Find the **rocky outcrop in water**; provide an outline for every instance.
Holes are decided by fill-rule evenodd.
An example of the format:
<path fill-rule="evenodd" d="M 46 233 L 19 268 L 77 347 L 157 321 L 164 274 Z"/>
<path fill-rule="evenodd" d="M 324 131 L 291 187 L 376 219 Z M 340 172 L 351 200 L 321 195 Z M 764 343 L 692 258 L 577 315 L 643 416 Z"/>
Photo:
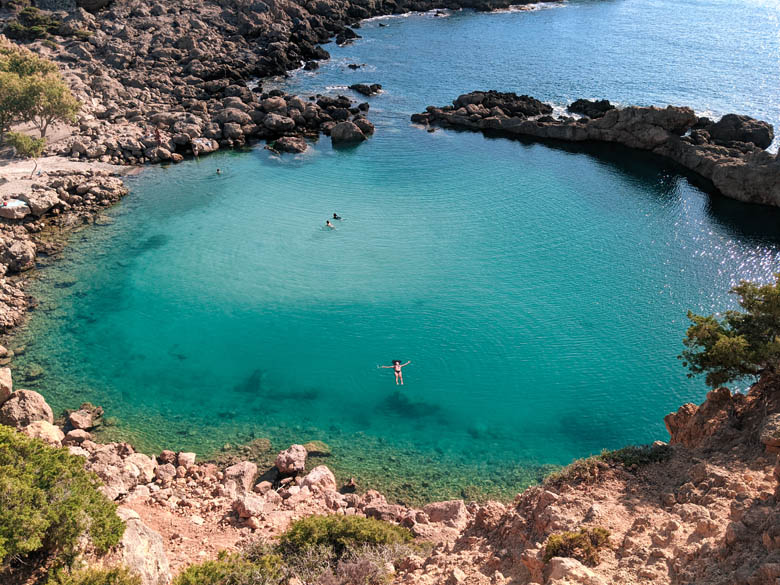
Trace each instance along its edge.
<path fill-rule="evenodd" d="M 651 152 L 671 160 L 711 182 L 717 190 L 725 196 L 747 202 L 780 206 L 780 159 L 765 150 L 775 137 L 770 124 L 744 116 L 730 115 L 715 123 L 706 118 L 700 118 L 688 107 L 607 107 L 608 103 L 579 101 L 576 110 L 602 114 L 595 118 L 551 117 L 552 109 L 541 108 L 532 97 L 492 92 L 474 92 L 460 96 L 451 105 L 440 108 L 431 106 L 424 113 L 412 115 L 412 122 L 469 130 L 499 133 L 505 135 L 574 142 L 609 142 Z"/>

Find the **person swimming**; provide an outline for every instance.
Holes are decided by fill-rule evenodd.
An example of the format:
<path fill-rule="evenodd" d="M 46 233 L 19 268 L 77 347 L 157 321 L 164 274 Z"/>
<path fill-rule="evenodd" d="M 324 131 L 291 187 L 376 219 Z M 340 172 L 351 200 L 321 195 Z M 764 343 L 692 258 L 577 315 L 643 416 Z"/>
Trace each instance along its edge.
<path fill-rule="evenodd" d="M 326 227 L 330 229 L 335 229 L 335 226 L 329 221 L 331 220 L 326 220 Z"/>
<path fill-rule="evenodd" d="M 333 218 L 332 219 L 336 220 L 340 220 L 343 218 L 338 215 L 338 214 L 334 212 L 333 214 Z"/>
<path fill-rule="evenodd" d="M 392 360 L 392 365 L 386 366 L 376 366 L 379 368 L 390 368 L 394 369 L 396 385 L 404 385 L 403 377 L 402 372 L 402 368 L 410 364 L 411 362 L 410 360 L 403 364 L 401 364 L 400 360 Z"/>
<path fill-rule="evenodd" d="M 216 174 L 221 175 L 222 173 L 221 169 L 219 168 L 216 169 Z"/>

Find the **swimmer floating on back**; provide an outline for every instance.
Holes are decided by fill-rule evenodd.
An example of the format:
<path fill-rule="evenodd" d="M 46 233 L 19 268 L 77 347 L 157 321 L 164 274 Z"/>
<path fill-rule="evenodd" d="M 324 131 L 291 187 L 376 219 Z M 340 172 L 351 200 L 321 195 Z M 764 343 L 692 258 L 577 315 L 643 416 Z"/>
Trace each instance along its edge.
<path fill-rule="evenodd" d="M 410 364 L 411 362 L 410 360 L 403 364 L 401 364 L 400 360 L 392 360 L 392 365 L 386 366 L 376 366 L 379 368 L 392 368 L 394 369 L 396 385 L 404 385 L 403 377 L 402 372 L 402 368 Z"/>
<path fill-rule="evenodd" d="M 330 229 L 335 229 L 335 226 L 329 221 L 331 220 L 326 220 L 326 227 Z"/>

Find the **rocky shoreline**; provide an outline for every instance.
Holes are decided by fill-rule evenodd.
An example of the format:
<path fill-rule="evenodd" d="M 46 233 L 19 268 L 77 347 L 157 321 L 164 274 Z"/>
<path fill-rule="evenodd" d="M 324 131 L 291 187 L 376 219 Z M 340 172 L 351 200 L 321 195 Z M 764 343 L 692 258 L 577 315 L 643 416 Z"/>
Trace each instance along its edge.
<path fill-rule="evenodd" d="M 124 538 L 112 556 L 142 576 L 144 585 L 165 585 L 190 563 L 215 558 L 220 550 L 235 550 L 250 539 L 276 539 L 294 519 L 314 514 L 358 515 L 376 518 L 408 527 L 418 541 L 430 544 L 389 567 L 394 583 L 411 585 L 458 584 L 491 584 L 600 585 L 626 583 L 771 585 L 780 573 L 780 379 L 767 375 L 744 394 L 732 394 L 726 387 L 710 392 L 702 405 L 687 404 L 665 418 L 671 441 L 640 448 L 628 448 L 577 462 L 517 496 L 512 503 L 450 501 L 436 502 L 417 508 L 390 503 L 382 494 L 370 489 L 360 494 L 350 482 L 340 487 L 328 467 L 306 461 L 319 446 L 293 445 L 279 453 L 271 467 L 260 468 L 250 460 L 199 463 L 194 453 L 166 451 L 153 455 L 138 453 L 128 443 L 96 443 L 90 431 L 101 423 L 102 409 L 87 404 L 56 419 L 40 393 L 13 388 L 10 369 L 0 367 L 0 422 L 84 459 L 84 465 L 103 480 L 102 492 L 119 504 L 118 513 L 126 524 Z M 552 536 L 595 527 L 607 532 L 608 541 L 594 563 L 565 554 L 550 557 L 547 546 Z"/>
<path fill-rule="evenodd" d="M 617 107 L 606 101 L 576 100 L 568 109 L 579 117 L 566 116 L 554 117 L 551 106 L 529 96 L 493 91 L 476 91 L 456 97 L 452 105 L 442 107 L 430 106 L 422 113 L 411 115 L 412 122 L 505 136 L 568 142 L 607 142 L 654 153 L 679 165 L 705 179 L 722 195 L 745 202 L 780 206 L 780 157 L 766 151 L 774 139 L 774 129 L 769 123 L 730 113 L 717 122 L 698 116 L 689 107 Z"/>

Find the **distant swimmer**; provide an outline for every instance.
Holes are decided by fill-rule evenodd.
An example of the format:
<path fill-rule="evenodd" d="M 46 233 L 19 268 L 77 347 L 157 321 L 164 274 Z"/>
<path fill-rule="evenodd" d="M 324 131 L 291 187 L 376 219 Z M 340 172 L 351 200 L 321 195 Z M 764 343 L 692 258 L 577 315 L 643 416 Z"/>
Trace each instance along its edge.
<path fill-rule="evenodd" d="M 326 220 L 326 227 L 330 229 L 335 229 L 335 226 L 329 221 L 331 220 Z"/>
<path fill-rule="evenodd" d="M 221 169 L 217 167 L 216 174 L 221 175 L 222 173 Z"/>
<path fill-rule="evenodd" d="M 401 364 L 400 360 L 392 360 L 392 365 L 386 366 L 376 366 L 379 368 L 390 368 L 394 369 L 396 385 L 404 385 L 403 377 L 402 372 L 402 368 L 410 364 L 411 362 L 410 360 L 403 364 Z"/>
<path fill-rule="evenodd" d="M 338 215 L 338 214 L 334 212 L 333 214 L 333 218 L 331 219 L 338 220 L 342 220 L 342 217 Z"/>

